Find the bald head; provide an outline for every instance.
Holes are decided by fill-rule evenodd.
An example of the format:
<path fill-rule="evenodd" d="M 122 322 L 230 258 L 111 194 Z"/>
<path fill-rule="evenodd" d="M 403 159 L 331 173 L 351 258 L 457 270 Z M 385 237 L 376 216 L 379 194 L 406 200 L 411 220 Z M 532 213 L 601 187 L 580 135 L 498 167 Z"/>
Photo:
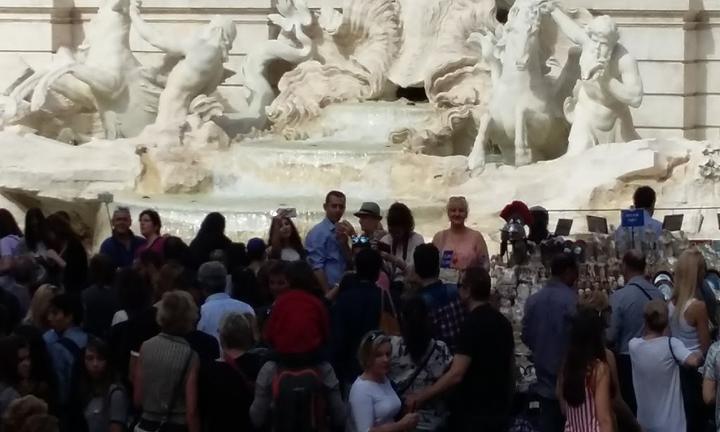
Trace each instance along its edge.
<path fill-rule="evenodd" d="M 640 275 L 644 275 L 646 268 L 646 259 L 645 255 L 641 252 L 636 250 L 630 250 L 624 255 L 623 260 L 623 267 L 625 276 L 627 281 L 629 275 L 630 277 Z"/>

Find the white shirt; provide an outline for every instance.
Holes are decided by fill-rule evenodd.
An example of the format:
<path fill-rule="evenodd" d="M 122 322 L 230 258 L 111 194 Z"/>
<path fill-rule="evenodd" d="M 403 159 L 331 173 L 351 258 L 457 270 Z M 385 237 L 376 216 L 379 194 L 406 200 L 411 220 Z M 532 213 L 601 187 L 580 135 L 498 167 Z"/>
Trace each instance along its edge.
<path fill-rule="evenodd" d="M 680 374 L 677 362 L 684 363 L 691 354 L 681 341 L 675 338 L 669 338 L 675 358 L 673 358 L 668 342 L 668 337 L 661 337 L 648 340 L 640 338 L 632 338 L 628 344 L 632 365 L 633 381 L 638 408 L 637 413 L 637 420 L 646 432 L 677 432 L 686 430 L 686 421 L 680 383 Z"/>
<path fill-rule="evenodd" d="M 281 251 L 280 255 L 280 259 L 283 261 L 289 262 L 293 262 L 301 260 L 301 256 L 295 249 L 291 248 L 283 248 Z"/>
<path fill-rule="evenodd" d="M 381 384 L 358 377 L 352 386 L 349 394 L 350 416 L 347 430 L 351 432 L 367 432 L 375 426 L 381 426 L 393 422 L 395 417 L 401 409 L 401 402 L 388 379 Z"/>
<path fill-rule="evenodd" d="M 233 312 L 243 314 L 250 314 L 255 316 L 253 308 L 249 305 L 241 301 L 233 299 L 225 293 L 217 293 L 209 296 L 201 308 L 201 317 L 197 325 L 197 329 L 212 336 L 219 340 L 219 326 L 222 319 L 226 314 Z"/>
<path fill-rule="evenodd" d="M 414 257 L 413 257 L 416 247 L 425 243 L 424 238 L 420 234 L 413 232 L 410 236 L 407 246 L 407 252 L 404 257 L 404 248 L 399 245 L 395 252 L 394 256 L 403 260 L 408 268 L 414 265 Z M 403 271 L 395 266 L 392 266 L 391 277 L 392 281 L 404 280 L 404 275 Z M 393 243 L 393 239 L 391 235 L 387 233 L 380 241 L 390 246 L 392 251 Z"/>

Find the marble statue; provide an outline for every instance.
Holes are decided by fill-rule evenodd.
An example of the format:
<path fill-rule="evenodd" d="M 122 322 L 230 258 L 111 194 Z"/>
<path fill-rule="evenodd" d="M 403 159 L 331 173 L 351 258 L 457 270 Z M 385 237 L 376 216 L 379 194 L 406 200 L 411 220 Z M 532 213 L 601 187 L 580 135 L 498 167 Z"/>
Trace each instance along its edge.
<path fill-rule="evenodd" d="M 147 77 L 148 73 L 136 58 L 129 47 L 130 20 L 129 13 L 129 0 L 104 0 L 100 5 L 98 12 L 91 22 L 85 40 L 74 53 L 67 47 L 60 48 L 52 65 L 37 72 L 14 88 L 12 92 L 1 100 L 3 124 L 21 123 L 29 119 L 31 127 L 47 119 L 33 119 L 36 112 L 47 112 L 51 120 L 62 115 L 64 111 L 79 112 L 99 112 L 104 137 L 110 139 L 135 136 L 154 119 L 158 91 Z"/>
<path fill-rule="evenodd" d="M 424 74 L 422 84 L 429 101 L 441 108 L 474 105 L 484 105 L 487 101 L 487 96 L 491 82 L 489 69 L 479 57 L 470 37 L 478 31 L 495 29 L 499 23 L 495 17 L 496 5 L 494 0 L 453 0 L 446 2 L 434 2 L 436 7 L 427 14 L 435 19 L 437 30 L 433 29 L 434 43 L 431 56 L 427 52 L 420 53 L 420 57 L 427 57 L 427 66 L 420 72 Z M 396 61 L 395 68 L 402 69 L 415 70 L 414 66 L 401 57 Z M 410 44 L 406 38 L 405 45 Z"/>
<path fill-rule="evenodd" d="M 231 74 L 224 67 L 237 34 L 235 24 L 227 18 L 215 17 L 197 33 L 185 38 L 160 34 L 145 22 L 140 14 L 141 0 L 132 0 L 129 13 L 133 27 L 144 40 L 177 60 L 177 64 L 172 69 L 167 78 L 164 89 L 160 95 L 157 116 L 154 126 L 162 130 L 181 130 L 192 107 L 209 107 L 213 113 L 219 104 L 208 100 L 222 82 Z"/>
<path fill-rule="evenodd" d="M 285 74 L 279 84 L 280 94 L 267 111 L 275 129 L 287 138 L 308 138 L 303 125 L 319 116 L 321 110 L 330 104 L 371 100 L 393 100 L 399 88 L 424 88 L 430 102 L 442 109 L 484 104 L 490 81 L 489 72 L 467 41 L 470 34 L 483 28 L 494 28 L 497 24 L 494 15 L 495 5 L 493 0 L 344 0 L 342 14 L 331 7 L 332 1 L 325 0 L 317 21 L 308 31 L 316 48 L 309 59 L 290 72 Z M 428 131 L 417 134 L 445 135 L 444 131 Z M 438 113 L 444 117 L 457 117 L 453 114 Z"/>
<path fill-rule="evenodd" d="M 643 94 L 643 86 L 637 62 L 622 44 L 618 43 L 619 35 L 615 22 L 608 16 L 595 17 L 585 28 L 581 27 L 564 13 L 560 7 L 555 7 L 551 15 L 565 34 L 575 43 L 582 47 L 580 62 L 581 75 L 572 96 L 566 99 L 564 106 L 565 115 L 572 125 L 569 136 L 567 154 L 572 155 L 579 154 L 599 144 L 631 141 L 640 138 L 634 127 L 630 107 L 638 108 L 642 104 Z"/>
<path fill-rule="evenodd" d="M 266 108 L 271 105 L 276 96 L 274 87 L 278 82 L 271 82 L 269 67 L 277 62 L 284 62 L 292 66 L 307 60 L 311 55 L 315 45 L 307 33 L 314 22 L 312 14 L 308 8 L 305 0 L 279 0 L 276 7 L 279 13 L 268 15 L 269 20 L 280 28 L 280 33 L 276 40 L 269 40 L 258 45 L 249 52 L 240 74 L 243 85 L 250 93 L 245 105 L 234 114 L 226 114 L 227 120 L 222 121 L 223 126 L 228 130 L 244 133 L 254 128 L 259 130 L 267 127 L 268 122 Z"/>
<path fill-rule="evenodd" d="M 401 30 L 398 0 L 345 0 L 342 13 L 336 11 L 329 0 L 325 0 L 314 31 L 317 50 L 313 58 L 300 64 L 293 70 L 283 75 L 278 86 L 280 93 L 268 109 L 268 117 L 273 124 L 274 129 L 288 138 L 303 138 L 302 124 L 319 115 L 321 109 L 332 103 L 370 100 L 382 97 L 387 89 L 387 76 L 400 45 Z"/>
<path fill-rule="evenodd" d="M 490 145 L 498 147 L 505 163 L 520 166 L 541 160 L 552 159 L 563 155 L 566 149 L 568 125 L 563 116 L 562 101 L 574 81 L 574 60 L 570 58 L 559 76 L 554 79 L 548 75 L 550 71 L 547 65 L 548 58 L 541 34 L 545 23 L 543 19 L 550 11 L 550 3 L 545 0 L 517 0 L 510 9 L 507 23 L 498 27 L 495 33 L 487 31 L 474 34 L 473 38 L 480 46 L 483 57 L 490 67 L 493 82 L 487 113 L 482 116 L 476 140 L 467 162 L 471 170 L 484 165 L 487 150 Z"/>
<path fill-rule="evenodd" d="M 629 111 L 643 99 L 643 86 L 636 63 L 619 41 L 613 20 L 571 7 L 594 2 L 565 0 L 563 9 L 553 0 L 275 0 L 266 26 L 267 9 L 236 0 L 211 0 L 212 8 L 227 18 L 203 17 L 204 8 L 177 6 L 191 1 L 153 2 L 152 10 L 175 28 L 175 34 L 161 34 L 163 26 L 147 21 L 139 0 L 85 0 L 81 6 L 27 5 L 21 0 L 6 0 L 0 33 L 15 36 L 0 41 L 0 110 L 4 128 L 0 133 L 0 206 L 24 211 L 30 204 L 48 210 L 82 210 L 84 220 L 102 239 L 109 229 L 99 197 L 111 195 L 115 205 L 159 209 L 169 234 L 190 238 L 207 211 L 220 211 L 227 215 L 229 235 L 238 240 L 265 234 L 271 213 L 279 207 L 297 207 L 300 231 L 322 217 L 318 206 L 328 189 L 345 190 L 352 206 L 371 199 L 384 207 L 399 199 L 416 210 L 418 231 L 428 236 L 445 226 L 444 209 L 447 196 L 463 195 L 471 201 L 470 223 L 497 241 L 497 204 L 510 196 L 552 209 L 624 207 L 638 183 L 659 186 L 663 206 L 707 206 L 720 201 L 720 144 L 671 138 L 628 141 L 637 138 Z M 691 119 L 703 128 L 687 129 L 686 109 L 695 109 L 680 92 L 688 85 L 686 75 L 666 84 L 650 74 L 696 70 L 680 67 L 694 61 L 714 61 L 675 43 L 659 56 L 648 43 L 656 36 L 685 35 L 681 26 L 658 27 L 684 19 L 686 11 L 653 9 L 650 21 L 641 9 L 608 3 L 601 10 L 630 17 L 633 52 L 643 53 L 643 77 L 651 94 L 640 109 L 655 134 L 706 133 L 717 126 Z M 133 53 L 130 31 L 161 50 L 162 65 L 141 64 L 151 55 Z M 9 52 L 24 53 L 14 72 L 7 73 Z M 697 225 L 698 238 L 718 238 L 717 230 Z M 229 56 L 239 33 L 247 56 Z M 37 28 L 45 36 L 27 43 L 22 39 Z M 226 82 L 231 62 L 240 65 L 232 82 Z M 685 104 L 682 110 L 657 111 L 675 102 Z M 586 215 L 572 214 L 578 233 Z M 672 0 L 644 0 L 647 5 L 668 4 Z M 715 213 L 710 209 L 697 213 L 709 220 Z"/>

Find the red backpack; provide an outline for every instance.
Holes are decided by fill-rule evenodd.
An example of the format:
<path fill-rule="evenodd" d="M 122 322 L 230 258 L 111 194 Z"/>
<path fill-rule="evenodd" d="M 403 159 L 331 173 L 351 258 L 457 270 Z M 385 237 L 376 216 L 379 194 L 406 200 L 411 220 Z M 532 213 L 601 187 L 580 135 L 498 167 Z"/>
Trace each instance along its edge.
<path fill-rule="evenodd" d="M 323 432 L 328 430 L 326 417 L 327 409 L 327 390 L 322 381 L 319 371 L 315 368 L 290 369 L 279 368 L 272 381 L 272 391 L 274 403 L 274 432 Z"/>

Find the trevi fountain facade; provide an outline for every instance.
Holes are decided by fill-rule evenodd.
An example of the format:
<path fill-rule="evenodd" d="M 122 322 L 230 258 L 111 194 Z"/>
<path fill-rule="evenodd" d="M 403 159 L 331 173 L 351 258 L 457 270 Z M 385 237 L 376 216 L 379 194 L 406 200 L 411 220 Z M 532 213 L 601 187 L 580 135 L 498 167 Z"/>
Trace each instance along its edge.
<path fill-rule="evenodd" d="M 135 210 L 151 207 L 160 210 L 167 232 L 191 238 L 207 211 L 222 211 L 227 217 L 229 234 L 237 240 L 264 234 L 276 208 L 296 207 L 301 227 L 319 221 L 323 194 L 334 188 L 347 193 L 350 207 L 375 200 L 384 208 L 398 200 L 415 210 L 418 230 L 427 236 L 444 226 L 444 204 L 449 196 L 467 196 L 472 225 L 493 237 L 501 226 L 497 214 L 509 201 L 518 200 L 552 209 L 551 218 L 576 218 L 575 231 L 583 232 L 586 214 L 605 216 L 616 224 L 617 214 L 600 210 L 628 207 L 635 186 L 648 183 L 658 191 L 660 207 L 685 214 L 684 230 L 694 238 L 717 238 L 720 167 L 720 0 L 209 0 L 0 0 L 0 205 L 20 216 L 28 207 L 71 210 L 86 237 L 97 240 L 108 233 L 108 209 L 123 205 Z"/>

